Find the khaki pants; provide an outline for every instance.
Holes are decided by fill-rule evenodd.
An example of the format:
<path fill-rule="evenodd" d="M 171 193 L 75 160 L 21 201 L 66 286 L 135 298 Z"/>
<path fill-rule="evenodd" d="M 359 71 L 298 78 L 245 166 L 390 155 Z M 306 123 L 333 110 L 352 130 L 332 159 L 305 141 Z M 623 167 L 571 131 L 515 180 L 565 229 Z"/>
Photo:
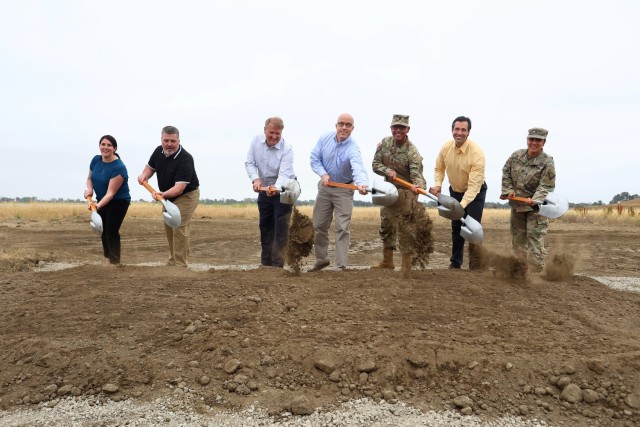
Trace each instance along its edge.
<path fill-rule="evenodd" d="M 329 261 L 328 246 L 329 248 L 329 239 L 328 232 L 333 219 L 335 219 L 335 267 L 340 268 L 348 266 L 348 254 L 350 242 L 350 225 L 353 207 L 354 191 L 349 189 L 332 187 L 324 187 L 320 182 L 318 185 L 318 192 L 313 211 L 313 223 L 315 234 L 315 239 L 314 243 L 316 264 L 321 264 Z"/>
<path fill-rule="evenodd" d="M 179 209 L 181 216 L 181 223 L 175 230 L 165 224 L 165 230 L 169 246 L 170 256 L 167 265 L 171 265 L 187 267 L 187 259 L 189 252 L 189 239 L 191 222 L 192 216 L 199 202 L 200 190 L 196 189 L 175 199 L 173 202 Z"/>

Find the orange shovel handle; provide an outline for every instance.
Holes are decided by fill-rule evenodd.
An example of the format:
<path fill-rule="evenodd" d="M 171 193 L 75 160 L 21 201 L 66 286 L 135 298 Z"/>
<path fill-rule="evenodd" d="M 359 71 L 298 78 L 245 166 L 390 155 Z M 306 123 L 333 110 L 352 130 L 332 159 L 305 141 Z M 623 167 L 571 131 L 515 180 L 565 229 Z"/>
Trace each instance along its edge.
<path fill-rule="evenodd" d="M 329 181 L 327 184 L 328 186 L 344 188 L 353 190 L 357 190 L 358 188 L 358 186 L 354 184 L 349 184 L 334 182 Z"/>
<path fill-rule="evenodd" d="M 154 188 L 149 185 L 147 181 L 142 181 L 141 185 L 143 186 L 153 195 L 156 191 Z M 157 201 L 161 201 L 164 199 L 160 196 L 158 196 Z"/>
<path fill-rule="evenodd" d="M 88 200 L 91 210 L 95 211 L 96 210 L 97 210 L 96 204 L 93 201 L 91 196 L 89 195 L 85 197 Z"/>
<path fill-rule="evenodd" d="M 413 188 L 413 184 L 409 183 L 409 182 L 397 177 L 396 176 L 393 180 L 403 186 L 410 189 L 412 186 Z M 417 187 L 418 194 L 419 193 L 425 195 L 427 195 L 426 191 L 423 189 L 419 187 Z"/>
<path fill-rule="evenodd" d="M 518 202 L 527 204 L 528 198 L 515 196 L 508 197 L 509 200 L 512 200 Z"/>

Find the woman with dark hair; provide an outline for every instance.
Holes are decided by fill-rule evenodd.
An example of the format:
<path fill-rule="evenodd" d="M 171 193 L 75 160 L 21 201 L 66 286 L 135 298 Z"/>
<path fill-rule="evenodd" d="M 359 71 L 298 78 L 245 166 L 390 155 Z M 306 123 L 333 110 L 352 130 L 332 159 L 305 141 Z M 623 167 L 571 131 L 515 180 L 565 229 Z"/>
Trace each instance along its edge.
<path fill-rule="evenodd" d="M 129 207 L 131 199 L 129 191 L 127 169 L 117 153 L 117 141 L 112 135 L 104 135 L 99 141 L 100 155 L 96 155 L 91 161 L 87 182 L 87 189 L 84 196 L 92 196 L 95 190 L 97 202 L 97 211 L 102 219 L 103 225 L 102 241 L 105 265 L 120 265 L 121 247 L 119 230 Z"/>

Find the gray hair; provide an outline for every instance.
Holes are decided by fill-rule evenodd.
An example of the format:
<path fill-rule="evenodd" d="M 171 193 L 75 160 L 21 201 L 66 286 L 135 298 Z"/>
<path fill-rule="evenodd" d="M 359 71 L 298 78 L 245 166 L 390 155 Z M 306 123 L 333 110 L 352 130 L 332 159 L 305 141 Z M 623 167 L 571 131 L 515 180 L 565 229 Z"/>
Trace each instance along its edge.
<path fill-rule="evenodd" d="M 177 135 L 179 138 L 179 131 L 176 127 L 172 126 L 165 126 L 162 130 L 162 134 L 166 134 Z"/>

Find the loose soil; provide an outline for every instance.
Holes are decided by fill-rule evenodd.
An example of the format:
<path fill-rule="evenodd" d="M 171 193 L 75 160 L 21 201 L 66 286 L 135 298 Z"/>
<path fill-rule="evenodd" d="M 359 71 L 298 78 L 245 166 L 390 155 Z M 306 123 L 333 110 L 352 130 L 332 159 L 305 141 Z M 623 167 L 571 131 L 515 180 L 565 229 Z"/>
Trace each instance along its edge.
<path fill-rule="evenodd" d="M 640 293 L 614 290 L 586 276 L 640 277 L 640 229 L 552 222 L 548 236 L 549 259 L 559 270 L 549 274 L 500 274 L 499 262 L 520 265 L 511 259 L 508 225 L 485 225 L 485 249 L 494 256 L 483 272 L 464 270 L 449 270 L 450 229 L 439 222 L 432 224 L 433 248 L 426 270 L 415 269 L 407 279 L 398 271 L 364 269 L 378 262 L 382 252 L 377 221 L 353 221 L 349 271 L 305 272 L 315 261 L 312 254 L 299 260 L 299 275 L 290 269 L 259 268 L 260 246 L 257 220 L 195 219 L 192 229 L 190 269 L 162 266 L 168 253 L 161 219 L 126 219 L 121 231 L 123 239 L 123 267 L 102 267 L 101 245 L 86 221 L 72 220 L 50 223 L 8 221 L 0 224 L 3 256 L 0 260 L 0 408 L 14 410 L 40 403 L 54 404 L 61 395 L 149 401 L 166 396 L 183 399 L 197 412 L 240 409 L 254 404 L 276 415 L 286 410 L 302 413 L 355 398 L 406 402 L 421 409 L 455 409 L 489 418 L 512 414 L 564 425 L 640 425 Z M 70 266 L 56 271 L 50 265 Z"/>

